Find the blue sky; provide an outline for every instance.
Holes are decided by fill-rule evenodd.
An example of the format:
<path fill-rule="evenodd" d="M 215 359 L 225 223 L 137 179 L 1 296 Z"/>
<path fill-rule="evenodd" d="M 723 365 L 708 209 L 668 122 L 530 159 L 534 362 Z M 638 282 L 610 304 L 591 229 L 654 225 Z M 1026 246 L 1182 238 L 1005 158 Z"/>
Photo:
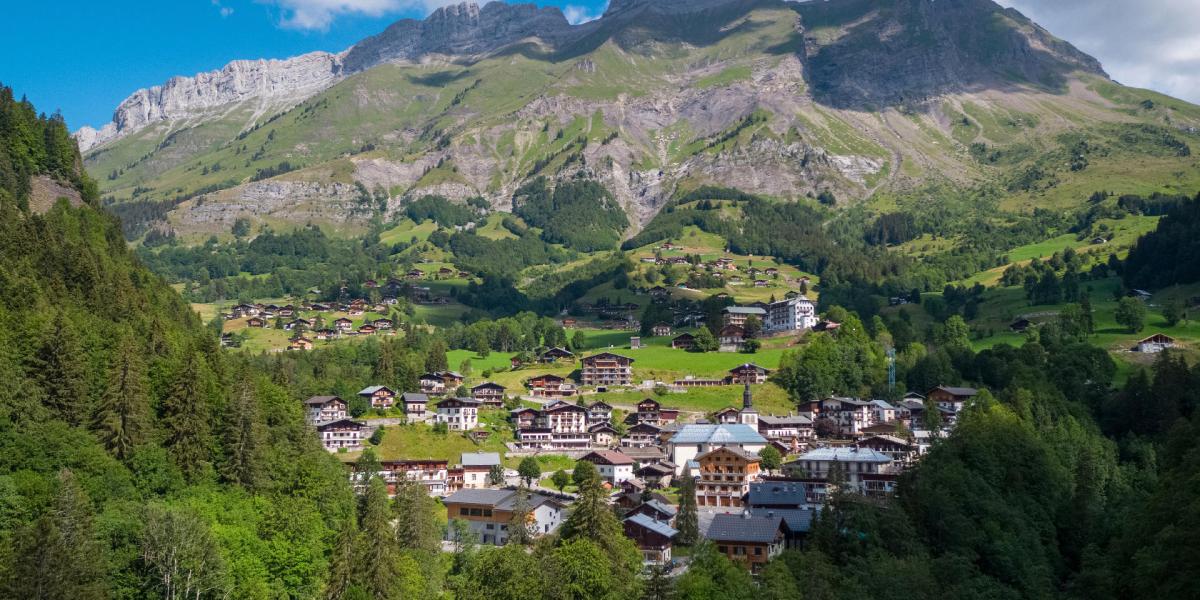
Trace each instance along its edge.
<path fill-rule="evenodd" d="M 70 0 L 50 2 L 5 2 L 0 29 L 0 82 L 29 97 L 39 109 L 49 112 L 60 108 L 73 130 L 83 125 L 99 126 L 111 120 L 113 109 L 135 89 L 156 85 L 173 76 L 217 69 L 233 59 L 282 58 L 316 50 L 340 51 L 403 17 L 421 17 L 439 6 L 455 3 L 448 0 Z M 600 15 L 607 0 L 536 0 L 539 5 L 559 5 L 575 21 Z"/>

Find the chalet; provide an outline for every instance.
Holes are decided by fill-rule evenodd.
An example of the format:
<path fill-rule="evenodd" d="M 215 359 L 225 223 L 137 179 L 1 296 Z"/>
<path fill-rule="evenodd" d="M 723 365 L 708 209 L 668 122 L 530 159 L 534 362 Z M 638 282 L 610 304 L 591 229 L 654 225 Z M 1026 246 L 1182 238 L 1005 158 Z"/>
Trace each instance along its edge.
<path fill-rule="evenodd" d="M 770 276 L 775 276 L 779 274 L 779 269 L 775 267 L 768 267 L 762 271 L 764 274 Z"/>
<path fill-rule="evenodd" d="M 455 270 L 448 267 L 440 267 L 437 273 L 440 278 L 452 277 L 455 276 L 456 272 Z"/>
<path fill-rule="evenodd" d="M 319 329 L 312 332 L 317 341 L 326 341 L 334 339 L 338 336 L 338 332 L 333 329 Z"/>
<path fill-rule="evenodd" d="M 890 456 L 870 448 L 850 447 L 825 447 L 808 451 L 784 466 L 785 471 L 803 477 L 810 477 L 820 479 L 828 479 L 831 469 L 838 468 L 850 488 L 865 492 L 869 490 L 866 481 L 873 475 L 894 477 L 895 463 Z"/>
<path fill-rule="evenodd" d="M 718 337 L 719 345 L 719 350 L 723 352 L 733 352 L 740 351 L 745 341 L 745 331 L 743 327 L 736 325 L 727 325 L 721 329 Z"/>
<path fill-rule="evenodd" d="M 429 395 L 440 396 L 446 393 L 446 388 L 445 381 L 439 373 L 424 373 L 419 377 L 418 382 L 422 392 Z"/>
<path fill-rule="evenodd" d="M 669 290 L 663 286 L 659 285 L 649 289 L 649 293 L 653 299 L 659 300 L 660 299 L 665 299 L 669 294 Z"/>
<path fill-rule="evenodd" d="M 633 359 L 612 353 L 604 352 L 582 359 L 581 380 L 582 384 L 596 387 L 619 386 L 631 386 L 633 376 L 632 365 Z"/>
<path fill-rule="evenodd" d="M 663 564 L 671 561 L 672 540 L 679 532 L 666 522 L 655 519 L 645 514 L 635 513 L 626 517 L 623 522 L 625 536 L 634 541 L 642 555 L 644 562 L 655 564 Z"/>
<path fill-rule="evenodd" d="M 788 535 L 788 525 L 781 516 L 756 516 L 747 511 L 740 514 L 718 514 L 714 516 L 705 537 L 716 545 L 717 551 L 736 563 L 742 564 L 753 571 L 758 571 L 770 560 L 782 553 L 785 548 Z"/>
<path fill-rule="evenodd" d="M 895 465 L 899 467 L 906 467 L 912 464 L 916 460 L 919 450 L 917 445 L 893 435 L 880 434 L 871 436 L 860 441 L 858 446 L 868 448 L 890 457 Z"/>
<path fill-rule="evenodd" d="M 356 451 L 362 449 L 365 425 L 361 422 L 346 418 L 321 423 L 316 426 L 320 440 L 327 451 L 336 452 L 344 448 L 347 451 Z"/>
<path fill-rule="evenodd" d="M 766 382 L 771 372 L 770 370 L 753 363 L 746 363 L 729 370 L 728 382 L 734 384 L 762 384 Z"/>
<path fill-rule="evenodd" d="M 347 404 L 337 396 L 314 396 L 305 401 L 306 419 L 309 423 L 313 424 L 343 419 L 347 418 Z"/>
<path fill-rule="evenodd" d="M 295 311 L 294 307 L 290 305 L 283 307 L 279 308 L 277 312 L 278 316 L 286 318 L 294 317 Z"/>
<path fill-rule="evenodd" d="M 837 322 L 832 321 L 825 319 L 827 320 L 822 320 L 815 325 L 812 329 L 817 332 L 835 332 L 840 329 L 841 324 Z"/>
<path fill-rule="evenodd" d="M 235 306 L 231 310 L 231 314 L 234 318 L 247 317 L 252 317 L 257 316 L 260 312 L 260 308 L 257 306 L 249 304 L 240 304 Z"/>
<path fill-rule="evenodd" d="M 607 447 L 612 446 L 617 439 L 618 433 L 616 429 L 611 425 L 607 423 L 602 423 L 589 426 L 588 432 L 591 437 L 592 444 L 596 446 Z"/>
<path fill-rule="evenodd" d="M 625 437 L 621 439 L 621 446 L 634 448 L 651 447 L 656 447 L 659 443 L 659 439 L 662 429 L 656 425 L 649 423 L 639 423 L 628 428 Z"/>
<path fill-rule="evenodd" d="M 758 418 L 758 432 L 769 440 L 797 440 L 801 442 L 806 442 L 814 438 L 813 421 L 806 417 L 797 415 L 780 417 L 763 415 Z"/>
<path fill-rule="evenodd" d="M 447 424 L 448 429 L 452 431 L 469 431 L 478 427 L 478 413 L 480 402 L 470 398 L 448 398 L 441 401 L 437 404 L 436 422 Z"/>
<path fill-rule="evenodd" d="M 342 317 L 342 318 L 335 319 L 333 323 L 336 330 L 344 332 L 353 329 L 353 324 L 352 320 L 348 318 Z"/>
<path fill-rule="evenodd" d="M 392 407 L 395 399 L 395 392 L 386 386 L 371 386 L 359 391 L 357 395 L 367 400 L 372 408 L 381 409 L 388 409 Z"/>
<path fill-rule="evenodd" d="M 371 324 L 378 330 L 390 330 L 394 328 L 394 322 L 390 319 L 382 318 L 374 320 Z"/>
<path fill-rule="evenodd" d="M 448 470 L 448 461 L 432 459 L 400 460 L 382 461 L 380 474 L 387 485 L 389 495 L 394 497 L 401 482 L 405 481 L 418 483 L 424 487 L 427 495 L 440 496 L 446 495 L 449 477 Z"/>
<path fill-rule="evenodd" d="M 303 351 L 312 350 L 315 346 L 313 341 L 304 337 L 299 337 L 291 340 L 288 346 L 288 350 L 299 350 Z"/>
<path fill-rule="evenodd" d="M 464 376 L 454 371 L 442 371 L 437 374 L 442 377 L 446 390 L 452 390 L 462 386 L 465 380 Z"/>
<path fill-rule="evenodd" d="M 267 324 L 266 320 L 260 317 L 255 316 L 247 319 L 246 323 L 247 327 L 256 328 L 265 328 Z"/>
<path fill-rule="evenodd" d="M 618 450 L 599 450 L 590 452 L 578 460 L 589 462 L 594 464 L 602 480 L 616 486 L 633 477 L 634 460 Z"/>
<path fill-rule="evenodd" d="M 1158 333 L 1138 342 L 1133 350 L 1142 353 L 1157 353 L 1169 349 L 1177 347 L 1176 340 L 1169 336 Z"/>
<path fill-rule="evenodd" d="M 545 406 L 539 416 L 541 425 L 559 433 L 582 433 L 587 431 L 588 425 L 588 411 L 585 407 L 561 401 L 556 401 Z"/>
<path fill-rule="evenodd" d="M 754 427 L 740 424 L 685 424 L 669 439 L 668 446 L 671 462 L 677 465 L 676 475 L 680 475 L 689 461 L 693 461 L 697 456 L 723 446 L 735 448 L 749 455 L 757 455 L 768 443 L 766 439 L 760 435 Z"/>
<path fill-rule="evenodd" d="M 659 402 L 650 398 L 646 398 L 638 403 L 635 419 L 635 423 L 648 423 L 653 425 L 660 426 L 664 424 L 661 414 L 662 407 Z"/>
<path fill-rule="evenodd" d="M 725 424 L 735 424 L 740 422 L 740 410 L 736 407 L 726 407 L 714 413 L 713 418 L 716 423 Z"/>
<path fill-rule="evenodd" d="M 406 278 L 410 280 L 419 280 L 425 278 L 425 272 L 419 269 L 414 268 L 410 270 L 406 273 Z"/>
<path fill-rule="evenodd" d="M 429 397 L 423 393 L 404 392 L 400 397 L 401 406 L 408 422 L 422 422 L 426 420 L 428 416 L 428 409 Z"/>
<path fill-rule="evenodd" d="M 660 323 L 655 325 L 651 328 L 652 335 L 660 337 L 670 336 L 672 332 L 670 325 L 664 323 Z"/>
<path fill-rule="evenodd" d="M 757 279 L 753 281 L 753 287 L 767 287 L 770 283 L 764 279 Z"/>
<path fill-rule="evenodd" d="M 722 313 L 723 317 L 723 325 L 728 326 L 744 326 L 746 322 L 750 317 L 754 317 L 763 322 L 768 314 L 763 308 L 755 307 L 730 306 L 723 309 Z"/>
<path fill-rule="evenodd" d="M 841 435 L 856 435 L 864 428 L 875 424 L 875 405 L 868 401 L 850 398 L 831 397 L 820 402 L 820 416 L 832 420 L 836 425 Z"/>
<path fill-rule="evenodd" d="M 1015 320 L 1009 325 L 1010 330 L 1014 332 L 1024 332 L 1034 325 L 1034 323 L 1028 319 L 1023 317 Z"/>
<path fill-rule="evenodd" d="M 673 338 L 671 342 L 671 346 L 673 349 L 692 350 L 695 346 L 695 336 L 690 333 L 683 333 Z"/>
<path fill-rule="evenodd" d="M 508 528 L 518 501 L 518 491 L 485 489 L 462 489 L 443 500 L 449 519 L 460 519 L 466 521 L 481 543 L 491 545 L 504 545 L 508 540 L 509 533 Z M 528 522 L 531 532 L 539 536 L 551 533 L 557 529 L 564 520 L 566 512 L 563 504 L 548 495 L 533 491 L 525 502 L 530 512 Z"/>
<path fill-rule="evenodd" d="M 701 378 L 689 375 L 681 379 L 677 379 L 672 382 L 672 386 L 678 388 L 701 387 L 718 387 L 727 385 L 727 379 Z"/>
<path fill-rule="evenodd" d="M 648 487 L 654 487 L 659 488 L 669 486 L 673 477 L 675 469 L 673 464 L 655 463 L 651 463 L 642 466 L 634 471 L 634 475 L 646 483 Z"/>
<path fill-rule="evenodd" d="M 360 335 L 372 335 L 377 332 L 377 328 L 370 324 L 365 324 L 361 326 L 357 330 Z"/>
<path fill-rule="evenodd" d="M 363 282 L 362 287 L 370 289 L 375 289 L 380 287 L 379 283 L 375 280 L 369 279 Z"/>
<path fill-rule="evenodd" d="M 514 429 L 531 428 L 535 426 L 537 419 L 540 414 L 539 410 L 528 407 L 523 407 L 510 411 L 509 418 L 514 425 Z"/>
<path fill-rule="evenodd" d="M 577 324 L 577 320 L 573 318 L 564 318 L 561 323 L 564 328 L 574 328 Z"/>
<path fill-rule="evenodd" d="M 642 348 L 641 342 L 641 338 L 638 336 L 634 336 L 630 338 L 630 349 L 634 350 Z"/>
<path fill-rule="evenodd" d="M 939 386 L 927 392 L 927 397 L 932 401 L 940 408 L 947 409 L 956 415 L 961 412 L 967 403 L 978 394 L 977 389 L 966 387 Z"/>
<path fill-rule="evenodd" d="M 587 422 L 589 426 L 600 424 L 606 424 L 610 422 L 612 417 L 613 407 L 602 401 L 597 401 L 587 406 Z"/>
<path fill-rule="evenodd" d="M 552 347 L 541 353 L 538 357 L 538 362 L 546 364 L 562 361 L 573 362 L 575 357 L 573 353 L 561 347 Z"/>
<path fill-rule="evenodd" d="M 760 459 L 756 456 L 735 448 L 722 446 L 696 456 L 695 460 L 699 465 L 699 479 L 696 485 L 696 496 L 697 506 L 706 507 L 739 507 L 743 505 L 744 496 L 748 493 L 750 483 L 758 478 L 760 467 Z"/>
<path fill-rule="evenodd" d="M 521 368 L 523 364 L 520 354 L 510 357 L 510 368 L 515 370 Z"/>
<path fill-rule="evenodd" d="M 563 377 L 551 374 L 546 374 L 534 377 L 526 381 L 526 385 L 533 397 L 544 398 L 564 398 L 574 396 L 577 392 L 575 386 Z"/>
<path fill-rule="evenodd" d="M 462 453 L 460 462 L 463 472 L 463 478 L 462 489 L 477 489 L 489 487 L 489 480 L 492 469 L 501 465 L 499 454 L 494 452 L 480 452 L 476 453 Z"/>
<path fill-rule="evenodd" d="M 471 388 L 471 397 L 479 402 L 485 407 L 499 407 L 503 406 L 506 388 L 499 384 L 492 382 L 485 382 Z"/>

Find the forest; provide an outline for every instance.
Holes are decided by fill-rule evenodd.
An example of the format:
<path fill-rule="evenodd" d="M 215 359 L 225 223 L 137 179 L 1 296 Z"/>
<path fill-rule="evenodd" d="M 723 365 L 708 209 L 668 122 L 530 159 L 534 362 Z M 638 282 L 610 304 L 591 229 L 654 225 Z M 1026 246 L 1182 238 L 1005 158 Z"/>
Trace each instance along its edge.
<path fill-rule="evenodd" d="M 674 581 L 655 570 L 643 572 L 636 548 L 623 535 L 596 474 L 577 469 L 580 497 L 559 533 L 534 540 L 514 519 L 513 543 L 503 548 L 480 548 L 436 518 L 440 507 L 417 485 L 401 485 L 391 500 L 367 455 L 353 473 L 321 447 L 304 421 L 300 400 L 314 394 L 352 394 L 372 381 L 407 389 L 424 370 L 446 369 L 447 346 L 509 348 L 574 342 L 549 320 L 531 313 L 434 332 L 409 327 L 403 336 L 300 353 L 255 354 L 223 351 L 182 297 L 128 248 L 118 220 L 104 210 L 58 118 L 41 116 L 5 88 L 0 95 L 0 375 L 7 383 L 0 391 L 0 597 L 44 599 L 165 598 L 481 599 L 934 598 L 1189 598 L 1198 596 L 1200 528 L 1200 369 L 1168 351 L 1118 384 L 1116 364 L 1105 350 L 1087 343 L 1091 309 L 1078 303 L 1016 344 L 974 351 L 963 318 L 951 313 L 925 337 L 901 333 L 902 321 L 825 304 L 824 313 L 842 324 L 837 334 L 819 333 L 784 357 L 775 381 L 797 402 L 836 393 L 895 397 L 887 377 L 885 347 L 897 347 L 897 380 L 910 389 L 961 383 L 985 388 L 953 432 L 902 478 L 894 503 L 837 494 L 818 517 L 804 549 L 786 552 L 755 577 L 702 542 L 691 549 L 690 569 Z M 315 230 L 263 235 L 207 262 L 197 256 L 169 258 L 158 268 L 180 268 L 193 258 L 224 276 L 247 267 L 279 271 L 300 267 L 308 254 L 333 261 L 341 248 Z M 1122 267 L 1124 272 L 1153 270 L 1166 248 L 1183 248 L 1196 223 L 1197 201 L 1171 212 Z M 799 220 L 781 235 L 799 245 L 824 234 L 801 218 L 819 209 L 766 206 L 741 198 L 751 208 L 747 223 L 760 232 L 775 219 Z M 80 191 L 80 207 L 61 200 L 42 213 L 28 207 L 29 176 L 57 177 Z M 738 248 L 757 252 L 782 251 L 760 235 L 727 231 Z M 348 263 L 369 272 L 373 255 L 360 245 Z M 580 275 L 584 279 L 610 277 L 620 258 Z M 966 306 L 973 294 L 966 288 L 955 305 Z"/>

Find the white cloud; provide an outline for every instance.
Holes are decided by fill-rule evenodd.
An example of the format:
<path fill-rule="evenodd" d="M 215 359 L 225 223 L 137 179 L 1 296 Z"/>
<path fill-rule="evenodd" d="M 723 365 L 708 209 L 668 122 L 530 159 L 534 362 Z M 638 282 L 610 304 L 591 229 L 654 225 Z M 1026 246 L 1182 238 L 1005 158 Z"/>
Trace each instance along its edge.
<path fill-rule="evenodd" d="M 219 13 L 221 17 L 226 18 L 230 16 L 234 13 L 234 9 L 231 7 L 221 5 L 221 0 L 212 0 L 212 5 L 217 8 Z"/>
<path fill-rule="evenodd" d="M 371 17 L 378 17 L 387 14 L 411 11 L 420 11 L 426 14 L 440 7 L 457 3 L 457 0 L 262 0 L 278 6 L 282 11 L 281 25 L 290 28 L 308 30 L 325 30 L 337 17 L 347 15 L 359 15 Z"/>
<path fill-rule="evenodd" d="M 1153 89 L 1200 104 L 1200 32 L 1196 29 L 1200 19 L 1200 1 L 1187 0 L 998 0 L 1002 5 L 1014 7 L 1053 33 L 1099 59 L 1111 76 L 1123 84 Z"/>
<path fill-rule="evenodd" d="M 601 17 L 608 7 L 608 1 L 593 9 L 575 5 L 568 5 L 562 8 L 563 13 L 569 23 L 576 25 L 595 20 Z"/>

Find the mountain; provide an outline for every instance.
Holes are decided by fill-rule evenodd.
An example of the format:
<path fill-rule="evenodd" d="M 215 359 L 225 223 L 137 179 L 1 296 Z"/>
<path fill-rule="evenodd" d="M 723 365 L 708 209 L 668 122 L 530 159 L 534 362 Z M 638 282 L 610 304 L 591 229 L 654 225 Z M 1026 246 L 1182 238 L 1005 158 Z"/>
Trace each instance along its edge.
<path fill-rule="evenodd" d="M 500 3 L 445 6 L 422 21 L 404 20 L 336 55 L 316 53 L 283 61 L 242 62 L 136 93 L 118 107 L 112 124 L 76 134 L 109 202 L 139 202 L 155 227 L 199 239 L 227 231 L 239 217 L 277 225 L 321 224 L 334 231 L 359 232 L 375 217 L 390 218 L 407 201 L 432 193 L 460 201 L 479 195 L 499 210 L 511 210 L 514 191 L 534 177 L 595 179 L 612 193 L 638 229 L 670 199 L 697 186 L 714 183 L 787 200 L 828 192 L 843 202 L 917 193 L 933 180 L 959 187 L 992 186 L 1013 210 L 1077 205 L 1098 189 L 1137 193 L 1185 191 L 1200 185 L 1200 172 L 1189 153 L 1200 126 L 1200 107 L 1111 81 L 1098 62 L 1019 14 L 987 0 L 836 0 L 798 4 L 773 0 L 620 0 L 596 21 L 573 27 L 557 9 Z"/>

